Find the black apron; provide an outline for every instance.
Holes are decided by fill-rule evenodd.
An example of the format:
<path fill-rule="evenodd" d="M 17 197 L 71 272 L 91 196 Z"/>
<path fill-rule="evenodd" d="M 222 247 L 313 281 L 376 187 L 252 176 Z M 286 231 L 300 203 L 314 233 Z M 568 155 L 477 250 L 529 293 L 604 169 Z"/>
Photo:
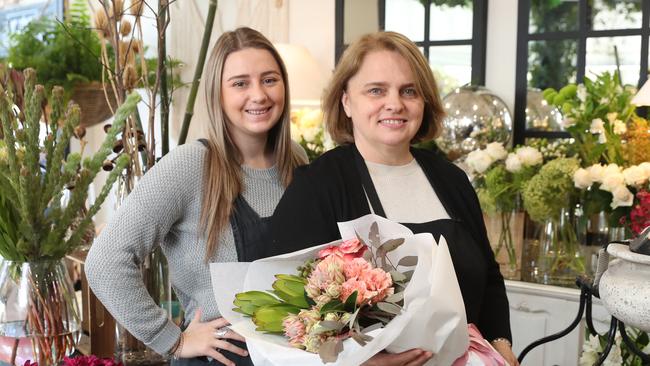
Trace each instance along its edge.
<path fill-rule="evenodd" d="M 263 257 L 264 249 L 264 243 L 263 238 L 267 236 L 270 221 L 270 217 L 261 217 L 255 212 L 240 194 L 236 199 L 234 203 L 233 211 L 230 217 L 230 223 L 232 230 L 239 263 L 240 262 L 249 262 Z M 197 357 L 199 358 L 174 360 L 171 365 L 178 366 L 221 365 L 221 363 L 214 360 L 210 361 L 207 357 Z M 239 366 L 245 366 L 254 365 L 249 357 L 243 357 L 225 350 L 219 350 L 224 356 Z M 247 349 L 245 343 L 228 339 L 229 342 L 242 349 Z M 199 140 L 205 145 L 206 140 Z"/>
<path fill-rule="evenodd" d="M 449 207 L 445 208 L 451 219 L 442 219 L 421 223 L 399 223 L 410 229 L 414 234 L 423 233 L 431 233 L 437 243 L 442 235 L 446 239 L 463 299 L 468 323 L 478 323 L 484 292 L 476 289 L 485 289 L 486 281 L 487 265 L 479 246 L 467 229 L 463 227 L 463 222 L 454 216 L 453 212 Z M 387 217 L 375 188 L 364 160 L 355 147 L 355 163 L 360 176 L 362 185 L 369 202 L 371 211 L 378 216 Z M 425 170 L 425 175 L 435 191 L 435 185 L 432 179 Z M 440 198 L 441 202 L 444 207 L 444 200 Z"/>

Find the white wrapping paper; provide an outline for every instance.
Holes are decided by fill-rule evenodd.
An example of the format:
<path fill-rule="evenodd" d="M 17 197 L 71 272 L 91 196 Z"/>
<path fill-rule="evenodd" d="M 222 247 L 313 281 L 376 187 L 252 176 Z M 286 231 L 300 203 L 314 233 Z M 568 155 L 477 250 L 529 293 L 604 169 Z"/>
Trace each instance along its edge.
<path fill-rule="evenodd" d="M 377 221 L 381 240 L 404 237 L 405 243 L 387 255 L 393 264 L 401 258 L 410 255 L 418 255 L 418 263 L 414 268 L 398 267 L 400 271 L 414 269 L 413 276 L 405 291 L 403 312 L 382 329 L 377 329 L 368 334 L 375 338 L 362 347 L 352 339 L 344 340 L 344 350 L 333 365 L 359 365 L 380 351 L 399 352 L 414 348 L 419 348 L 433 352 L 434 356 L 426 365 L 450 365 L 468 349 L 469 343 L 464 305 L 445 238 L 441 237 L 440 242 L 436 244 L 431 234 L 413 234 L 408 228 L 375 215 L 367 215 L 358 219 L 338 224 L 343 239 L 352 239 L 357 232 L 367 243 L 371 224 Z M 212 263 L 210 267 L 214 294 L 222 316 L 232 324 L 231 328 L 246 338 L 249 351 L 254 364 L 263 366 L 312 365 L 323 365 L 318 355 L 291 347 L 284 336 L 256 332 L 251 319 L 231 310 L 236 293 L 253 290 L 269 290 L 278 273 L 295 274 L 296 268 L 307 260 L 315 257 L 320 249 L 337 243 L 333 242 L 291 253 L 247 263 Z"/>

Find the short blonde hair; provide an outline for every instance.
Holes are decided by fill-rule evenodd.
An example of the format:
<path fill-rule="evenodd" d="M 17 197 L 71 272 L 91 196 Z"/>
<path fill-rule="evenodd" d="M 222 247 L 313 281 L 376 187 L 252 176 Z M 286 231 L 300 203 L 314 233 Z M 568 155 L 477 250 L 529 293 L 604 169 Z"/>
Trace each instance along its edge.
<path fill-rule="evenodd" d="M 415 143 L 432 139 L 439 135 L 443 118 L 445 114 L 438 91 L 438 87 L 428 62 L 415 44 L 406 37 L 396 32 L 377 32 L 364 36 L 349 46 L 343 54 L 325 91 L 322 100 L 325 123 L 328 131 L 334 141 L 339 144 L 354 143 L 353 128 L 350 118 L 346 115 L 342 105 L 342 97 L 348 86 L 348 82 L 359 70 L 366 56 L 373 51 L 386 50 L 396 52 L 406 60 L 410 67 L 415 79 L 415 85 L 417 92 L 424 98 L 424 110 L 422 124 L 411 142 Z"/>

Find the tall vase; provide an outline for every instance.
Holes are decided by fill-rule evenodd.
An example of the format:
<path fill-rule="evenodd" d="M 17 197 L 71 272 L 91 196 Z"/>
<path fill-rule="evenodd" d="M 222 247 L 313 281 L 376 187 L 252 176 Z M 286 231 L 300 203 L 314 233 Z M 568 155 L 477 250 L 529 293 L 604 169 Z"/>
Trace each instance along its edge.
<path fill-rule="evenodd" d="M 582 213 L 583 206 L 578 206 L 576 216 L 578 239 L 579 240 L 582 254 L 585 259 L 585 274 L 589 276 L 593 277 L 595 273 L 598 261 L 598 251 L 611 241 L 622 240 L 626 238 L 625 228 L 619 225 L 612 225 L 610 218 L 610 213 L 603 210 L 593 213 Z"/>
<path fill-rule="evenodd" d="M 26 262 L 18 262 L 3 260 L 0 265 L 0 337 L 5 348 L 9 345 L 10 355 L 2 354 L 4 362 L 14 365 L 24 365 L 27 360 L 43 365 L 55 365 L 73 352 L 80 335 L 81 321 L 75 293 L 66 268 L 61 260 Z"/>
<path fill-rule="evenodd" d="M 514 280 L 521 280 L 521 273 L 524 226 L 525 217 L 523 211 L 515 209 L 513 210 L 508 210 L 485 216 L 488 235 L 497 263 L 499 263 L 501 273 L 505 279 Z"/>
<path fill-rule="evenodd" d="M 584 274 L 585 270 L 584 257 L 581 253 L 571 210 L 565 208 L 561 210 L 560 214 L 545 221 L 542 226 L 540 241 L 540 252 L 537 261 L 537 271 L 536 282 L 553 285 L 566 286 L 570 287 L 574 285 L 577 275 Z"/>

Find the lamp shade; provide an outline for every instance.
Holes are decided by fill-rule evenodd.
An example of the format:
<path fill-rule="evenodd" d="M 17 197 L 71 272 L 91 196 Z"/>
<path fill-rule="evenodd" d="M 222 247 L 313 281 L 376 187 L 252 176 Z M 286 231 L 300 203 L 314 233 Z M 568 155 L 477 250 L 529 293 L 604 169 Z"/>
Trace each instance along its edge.
<path fill-rule="evenodd" d="M 650 80 L 647 80 L 631 101 L 631 104 L 638 106 L 650 106 Z"/>
<path fill-rule="evenodd" d="M 289 78 L 289 85 L 292 105 L 297 106 L 318 106 L 321 95 L 325 85 L 326 79 L 323 70 L 317 61 L 305 47 L 291 44 L 274 44 L 286 66 Z"/>

